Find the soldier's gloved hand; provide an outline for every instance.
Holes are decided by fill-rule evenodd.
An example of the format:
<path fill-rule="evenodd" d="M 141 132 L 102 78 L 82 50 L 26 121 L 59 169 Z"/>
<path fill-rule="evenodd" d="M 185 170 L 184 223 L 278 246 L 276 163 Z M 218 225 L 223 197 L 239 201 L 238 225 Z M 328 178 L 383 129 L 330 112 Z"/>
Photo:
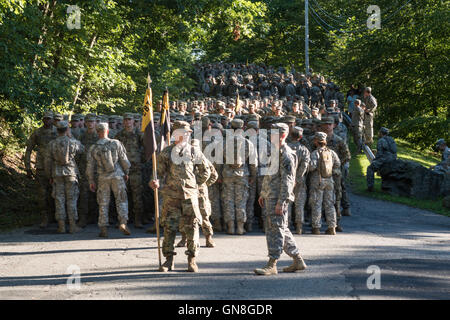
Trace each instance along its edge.
<path fill-rule="evenodd" d="M 160 187 L 159 182 L 159 180 L 151 180 L 149 183 L 149 187 L 153 189 L 156 189 Z"/>
<path fill-rule="evenodd" d="M 29 170 L 26 170 L 26 174 L 29 179 L 32 179 L 33 177 L 33 173 L 31 169 L 27 169 Z"/>

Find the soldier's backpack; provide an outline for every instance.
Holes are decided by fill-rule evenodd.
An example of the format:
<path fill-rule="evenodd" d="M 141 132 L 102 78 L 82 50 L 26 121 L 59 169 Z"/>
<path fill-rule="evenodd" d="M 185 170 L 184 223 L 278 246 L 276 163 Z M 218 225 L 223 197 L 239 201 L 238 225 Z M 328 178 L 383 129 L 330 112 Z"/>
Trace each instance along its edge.
<path fill-rule="evenodd" d="M 95 155 L 98 161 L 99 160 L 100 161 L 106 173 L 114 172 L 115 168 L 115 164 L 117 161 L 117 159 L 113 159 L 113 154 L 111 149 L 113 145 L 110 140 L 106 143 L 102 144 L 97 143 L 96 151 Z"/>
<path fill-rule="evenodd" d="M 333 166 L 333 162 L 332 153 L 330 149 L 326 148 L 323 148 L 318 151 L 319 155 L 318 166 L 318 169 L 319 173 L 322 178 L 330 178 L 332 175 Z"/>
<path fill-rule="evenodd" d="M 70 145 L 69 140 L 65 139 L 58 142 L 57 147 L 53 152 L 53 155 L 57 164 L 61 166 L 65 166 L 69 164 L 70 162 Z"/>

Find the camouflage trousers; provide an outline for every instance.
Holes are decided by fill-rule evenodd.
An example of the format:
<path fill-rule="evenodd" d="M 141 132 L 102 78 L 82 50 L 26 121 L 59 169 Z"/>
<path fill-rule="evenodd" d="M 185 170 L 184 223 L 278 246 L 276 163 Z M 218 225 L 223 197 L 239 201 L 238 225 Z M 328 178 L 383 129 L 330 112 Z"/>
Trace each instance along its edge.
<path fill-rule="evenodd" d="M 236 221 L 242 223 L 246 223 L 246 210 L 247 202 L 249 194 L 248 177 L 241 177 L 237 176 L 235 177 L 230 177 L 224 178 L 223 183 L 223 190 L 222 190 L 224 222 L 227 223 L 231 221 Z"/>
<path fill-rule="evenodd" d="M 346 182 L 348 174 L 348 170 L 342 168 L 341 173 L 342 171 L 341 186 L 341 194 L 342 192 L 341 200 L 341 204 L 343 209 L 351 208 L 350 207 L 350 203 L 348 195 L 347 190 Z"/>
<path fill-rule="evenodd" d="M 357 152 L 359 153 L 362 149 L 362 144 L 363 132 L 364 128 L 359 126 L 355 126 L 352 128 L 353 138 L 354 142 L 357 147 Z"/>
<path fill-rule="evenodd" d="M 52 186 L 49 181 L 49 178 L 42 169 L 36 169 L 36 179 L 39 185 L 38 192 L 39 197 L 40 201 L 41 210 L 41 219 L 47 218 L 49 222 L 54 218 L 55 214 L 55 203 L 52 197 Z"/>
<path fill-rule="evenodd" d="M 295 187 L 294 189 L 295 201 L 294 199 L 295 207 L 295 222 L 298 223 L 304 224 L 305 222 L 305 206 L 307 198 L 307 193 L 306 178 L 303 178 L 303 180 L 299 182 L 297 182 Z"/>
<path fill-rule="evenodd" d="M 97 220 L 98 204 L 96 200 L 96 193 L 90 191 L 88 179 L 82 176 L 79 180 L 79 192 L 80 190 L 79 199 L 79 203 L 78 212 L 80 217 L 84 217 L 89 223 L 93 223 Z"/>
<path fill-rule="evenodd" d="M 288 205 L 283 210 L 283 215 L 275 215 L 275 208 L 277 203 L 277 199 L 265 199 L 264 203 L 265 205 L 267 215 L 265 221 L 265 230 L 269 257 L 275 259 L 279 259 L 283 251 L 291 257 L 293 257 L 299 254 L 299 250 L 296 244 L 295 239 L 288 227 Z"/>
<path fill-rule="evenodd" d="M 212 225 L 210 221 L 211 211 L 211 205 L 209 199 L 203 196 L 199 196 L 198 200 L 200 212 L 202 217 L 202 221 L 201 225 L 202 231 L 205 236 L 213 235 L 213 229 Z M 185 235 L 184 230 L 184 220 L 180 218 L 180 224 L 179 229 L 181 234 Z"/>
<path fill-rule="evenodd" d="M 312 221 L 311 223 L 313 228 L 321 228 L 322 207 L 323 207 L 328 227 L 336 227 L 336 211 L 334 206 L 335 200 L 334 183 L 332 178 L 322 178 L 320 183 L 312 183 L 310 186 L 310 195 L 309 201 L 311 209 L 311 217 Z"/>
<path fill-rule="evenodd" d="M 55 217 L 58 222 L 60 220 L 65 221 L 68 215 L 69 220 L 76 221 L 78 220 L 77 206 L 77 202 L 79 194 L 78 182 L 76 177 L 66 176 L 64 177 L 55 177 L 53 180 L 53 193 L 55 201 Z"/>
<path fill-rule="evenodd" d="M 367 145 L 371 146 L 373 142 L 373 115 L 368 114 L 366 113 L 364 117 L 364 140 Z"/>
<path fill-rule="evenodd" d="M 118 218 L 120 224 L 126 224 L 128 220 L 128 206 L 127 191 L 125 182 L 123 177 L 106 178 L 99 177 L 98 181 L 97 194 L 97 199 L 99 207 L 99 212 L 98 227 L 104 227 L 108 226 L 109 222 L 108 212 L 111 196 L 111 189 L 114 195 L 116 207 Z"/>
<path fill-rule="evenodd" d="M 219 224 L 221 223 L 222 215 L 221 192 L 221 184 L 220 184 L 216 182 L 208 188 L 208 192 L 210 201 L 211 209 L 211 220 L 215 223 Z"/>
<path fill-rule="evenodd" d="M 256 178 L 254 182 L 253 180 L 251 184 L 249 180 L 249 187 L 248 192 L 249 194 L 246 207 L 246 217 L 247 217 L 246 221 L 249 223 L 253 223 L 253 220 L 255 212 L 255 203 L 257 191 L 257 180 Z"/>
<path fill-rule="evenodd" d="M 342 197 L 342 176 L 340 175 L 333 175 L 334 193 L 335 195 L 334 204 L 340 206 Z M 337 214 L 336 219 L 337 217 L 337 221 L 339 221 L 341 217 L 340 208 L 339 209 L 336 213 Z"/>
<path fill-rule="evenodd" d="M 142 183 L 142 176 L 141 171 L 135 171 L 131 170 L 129 174 L 129 178 L 127 182 L 127 187 L 129 192 L 131 193 L 132 207 L 134 218 L 135 223 L 138 221 L 142 222 L 141 219 L 142 219 L 143 205 L 142 192 L 143 188 Z"/>
<path fill-rule="evenodd" d="M 163 197 L 161 223 L 164 228 L 164 237 L 162 247 L 162 252 L 165 257 L 175 255 L 174 244 L 178 228 L 181 226 L 182 230 L 186 236 L 187 240 L 187 249 L 185 255 L 197 257 L 199 249 L 199 226 L 201 222 L 197 217 L 200 216 L 198 198 L 186 199 L 178 199 L 165 196 Z"/>
<path fill-rule="evenodd" d="M 264 178 L 264 176 L 258 176 L 257 179 L 257 194 L 258 200 L 262 189 L 262 185 Z M 261 218 L 263 222 L 264 223 L 266 215 L 266 208 L 264 207 L 265 208 L 261 208 Z"/>
<path fill-rule="evenodd" d="M 385 162 L 379 159 L 374 159 L 372 163 L 367 167 L 367 171 L 366 175 L 367 185 L 369 187 L 373 187 L 374 185 L 374 178 L 375 172 L 377 172 L 381 167 L 384 163 Z"/>

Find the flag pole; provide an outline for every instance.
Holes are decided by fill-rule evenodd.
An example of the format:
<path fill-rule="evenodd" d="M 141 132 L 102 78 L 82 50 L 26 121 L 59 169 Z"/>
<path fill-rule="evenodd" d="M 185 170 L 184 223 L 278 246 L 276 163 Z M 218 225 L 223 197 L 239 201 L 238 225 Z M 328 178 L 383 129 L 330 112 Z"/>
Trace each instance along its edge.
<path fill-rule="evenodd" d="M 155 217 L 155 224 L 156 228 L 157 240 L 158 254 L 159 268 L 161 268 L 161 259 L 160 238 L 159 216 L 159 203 L 158 190 L 156 187 L 154 190 L 154 195 Z M 152 155 L 153 179 L 153 180 L 157 180 L 157 172 L 156 147 Z M 147 82 L 148 86 L 149 87 L 147 88 L 151 90 L 150 85 L 152 81 L 151 82 L 150 74 L 148 74 Z M 149 112 L 151 112 L 151 121 L 153 121 L 153 112 L 152 108 L 149 108 Z"/>

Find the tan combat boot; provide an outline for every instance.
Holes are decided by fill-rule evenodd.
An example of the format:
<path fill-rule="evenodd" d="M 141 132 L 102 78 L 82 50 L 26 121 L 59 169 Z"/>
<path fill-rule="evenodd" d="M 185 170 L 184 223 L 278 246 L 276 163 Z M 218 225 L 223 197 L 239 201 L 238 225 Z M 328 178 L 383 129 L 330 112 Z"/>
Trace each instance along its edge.
<path fill-rule="evenodd" d="M 326 230 L 325 234 L 330 235 L 336 235 L 336 232 L 334 227 L 330 227 Z"/>
<path fill-rule="evenodd" d="M 254 272 L 258 275 L 275 275 L 278 273 L 276 267 L 277 259 L 271 258 L 270 258 L 266 266 L 265 267 L 260 269 L 260 268 L 254 270 Z"/>
<path fill-rule="evenodd" d="M 320 229 L 318 228 L 312 228 L 312 234 L 316 235 L 320 235 Z"/>
<path fill-rule="evenodd" d="M 302 234 L 302 223 L 297 223 L 296 226 L 296 233 L 300 235 Z"/>
<path fill-rule="evenodd" d="M 188 256 L 188 272 L 198 272 L 198 267 L 195 261 L 195 257 L 191 256 Z"/>
<path fill-rule="evenodd" d="M 306 265 L 303 260 L 299 253 L 298 255 L 293 258 L 294 260 L 292 265 L 283 269 L 283 272 L 295 272 L 299 271 L 304 270 L 306 269 Z"/>
<path fill-rule="evenodd" d="M 245 234 L 244 223 L 242 222 L 237 222 L 237 227 L 236 234 L 241 235 Z"/>
<path fill-rule="evenodd" d="M 336 232 L 343 232 L 343 228 L 338 224 L 335 229 Z"/>
<path fill-rule="evenodd" d="M 65 222 L 64 220 L 58 220 L 58 226 L 57 233 L 61 233 L 60 234 L 66 233 Z"/>
<path fill-rule="evenodd" d="M 99 237 L 107 238 L 108 236 L 107 227 L 100 227 L 100 230 Z"/>
<path fill-rule="evenodd" d="M 180 234 L 182 235 L 182 237 L 180 241 L 178 242 L 176 246 L 179 247 L 185 247 L 186 245 L 186 234 L 184 233 Z"/>
<path fill-rule="evenodd" d="M 166 257 L 166 261 L 160 266 L 159 271 L 164 272 L 172 271 L 175 270 L 174 267 L 174 259 L 173 255 L 169 255 Z"/>
<path fill-rule="evenodd" d="M 215 244 L 213 240 L 212 239 L 212 235 L 207 235 L 205 236 L 206 238 L 206 247 L 211 248 L 215 247 Z"/>
<path fill-rule="evenodd" d="M 81 228 L 77 226 L 77 225 L 74 220 L 69 220 L 69 233 L 73 234 L 78 232 L 81 231 Z"/>
<path fill-rule="evenodd" d="M 229 221 L 227 224 L 227 234 L 229 234 L 233 235 L 234 233 L 235 226 L 234 225 L 234 221 Z"/>
<path fill-rule="evenodd" d="M 119 230 L 122 231 L 123 234 L 126 235 L 131 235 L 131 233 L 126 224 L 123 223 L 119 225 Z"/>

